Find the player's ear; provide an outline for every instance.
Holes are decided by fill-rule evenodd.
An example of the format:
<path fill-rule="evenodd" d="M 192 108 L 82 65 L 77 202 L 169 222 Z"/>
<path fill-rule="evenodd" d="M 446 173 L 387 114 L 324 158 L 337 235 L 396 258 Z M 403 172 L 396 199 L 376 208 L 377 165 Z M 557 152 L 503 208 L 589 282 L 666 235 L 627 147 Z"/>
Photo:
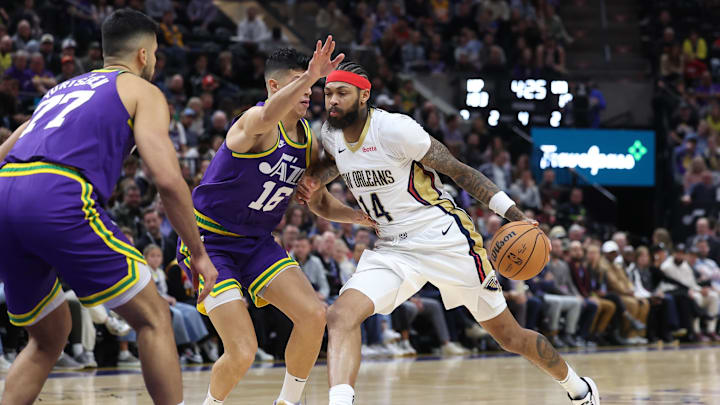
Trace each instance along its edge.
<path fill-rule="evenodd" d="M 148 61 L 148 49 L 143 47 L 138 50 L 138 55 L 137 53 L 138 60 L 143 67 L 147 65 Z"/>
<path fill-rule="evenodd" d="M 270 94 L 270 92 L 274 93 L 278 91 L 279 89 L 279 81 L 273 78 L 269 78 L 267 84 L 268 91 Z"/>
<path fill-rule="evenodd" d="M 368 101 L 370 97 L 370 90 L 369 90 L 363 89 L 365 90 L 360 90 L 360 93 L 359 98 L 362 105 L 367 104 Z"/>

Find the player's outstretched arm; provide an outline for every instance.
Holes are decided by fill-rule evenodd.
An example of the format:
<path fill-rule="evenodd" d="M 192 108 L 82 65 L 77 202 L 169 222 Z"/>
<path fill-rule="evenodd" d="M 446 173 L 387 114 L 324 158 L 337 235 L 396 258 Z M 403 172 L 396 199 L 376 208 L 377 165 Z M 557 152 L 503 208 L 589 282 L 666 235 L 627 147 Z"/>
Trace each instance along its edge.
<path fill-rule="evenodd" d="M 323 186 L 313 194 L 308 204 L 311 211 L 317 215 L 333 222 L 344 223 L 353 223 L 369 227 L 376 229 L 377 223 L 364 212 L 358 209 L 354 209 L 344 204 L 336 198 Z"/>
<path fill-rule="evenodd" d="M 484 175 L 475 169 L 457 160 L 442 143 L 431 137 L 431 145 L 427 153 L 419 162 L 424 165 L 432 168 L 452 178 L 456 184 L 464 189 L 476 199 L 484 204 L 493 208 L 490 202 L 493 197 L 502 191 L 493 182 Z M 516 205 L 511 205 L 502 215 L 507 219 L 511 221 L 519 221 L 526 220 L 525 216 L 522 212 Z"/>
<path fill-rule="evenodd" d="M 137 103 L 135 113 L 133 129 L 136 143 L 140 154 L 146 164 L 162 198 L 166 210 L 173 227 L 188 247 L 193 255 L 191 269 L 193 273 L 193 281 L 197 289 L 198 276 L 203 275 L 205 287 L 199 297 L 198 302 L 202 301 L 212 289 L 218 274 L 206 252 L 198 231 L 193 211 L 193 206 L 189 189 L 182 176 L 175 150 L 168 135 L 169 121 L 169 112 L 166 99 L 159 89 L 149 83 L 135 81 L 127 84 L 136 86 Z"/>
<path fill-rule="evenodd" d="M 6 141 L 0 144 L 0 162 L 2 162 L 6 157 L 12 149 L 14 145 L 24 131 L 30 121 L 28 120 L 17 128 Z"/>
<path fill-rule="evenodd" d="M 330 59 L 336 46 L 331 35 L 327 37 L 325 44 L 317 40 L 316 48 L 307 70 L 298 78 L 278 91 L 262 106 L 250 108 L 228 131 L 227 140 L 228 147 L 232 150 L 241 153 L 247 152 L 255 143 L 257 137 L 273 129 L 281 119 L 285 117 L 298 101 L 305 91 L 321 78 L 326 76 L 338 67 L 344 58 L 344 54 L 339 55 L 334 59 Z"/>

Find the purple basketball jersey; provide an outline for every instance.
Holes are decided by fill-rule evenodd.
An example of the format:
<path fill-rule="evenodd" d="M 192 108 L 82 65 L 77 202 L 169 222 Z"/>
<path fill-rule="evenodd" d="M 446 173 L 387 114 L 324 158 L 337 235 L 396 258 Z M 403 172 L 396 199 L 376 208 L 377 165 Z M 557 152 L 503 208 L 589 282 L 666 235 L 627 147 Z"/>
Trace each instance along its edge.
<path fill-rule="evenodd" d="M 312 134 L 308 123 L 303 119 L 299 124 L 306 134 L 306 143 L 302 145 L 295 143 L 287 136 L 280 122 L 278 126 L 278 137 L 274 146 L 265 152 L 248 154 L 237 153 L 232 151 L 223 143 L 208 168 L 200 184 L 193 192 L 193 199 L 199 226 L 213 232 L 233 236 L 257 236 L 267 234 L 273 231 L 282 219 L 291 197 L 309 162 L 312 142 Z"/>
<path fill-rule="evenodd" d="M 103 204 L 110 195 L 121 173 L 122 163 L 134 145 L 131 119 L 117 92 L 116 79 L 123 71 L 102 69 L 87 73 L 66 81 L 49 90 L 37 106 L 28 126 L 5 160 L 14 163 L 42 161 L 60 164 L 77 169 L 94 187 L 100 200 Z"/>

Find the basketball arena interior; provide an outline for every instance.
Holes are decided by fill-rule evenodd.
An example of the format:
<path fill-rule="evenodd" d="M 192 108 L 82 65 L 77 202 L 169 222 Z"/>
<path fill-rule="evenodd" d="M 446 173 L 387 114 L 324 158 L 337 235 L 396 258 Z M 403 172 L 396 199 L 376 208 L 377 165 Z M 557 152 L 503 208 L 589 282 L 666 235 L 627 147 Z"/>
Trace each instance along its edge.
<path fill-rule="evenodd" d="M 518 324 L 545 336 L 577 373 L 594 379 L 603 404 L 720 404 L 720 27 L 720 2 L 713 0 L 11 0 L 0 3 L 0 144 L 31 117 L 46 93 L 60 83 L 104 66 L 101 24 L 116 10 L 131 7 L 157 21 L 157 60 L 152 83 L 164 93 L 170 114 L 169 135 L 189 191 L 198 186 L 238 115 L 266 99 L 265 60 L 276 50 L 289 47 L 310 56 L 317 41 L 332 35 L 338 52 L 365 68 L 371 86 L 370 107 L 410 116 L 457 158 L 495 183 L 548 236 L 549 260 L 537 275 L 522 282 L 497 274 L 497 285 Z M 362 323 L 362 363 L 355 387 L 355 404 L 557 404 L 569 401 L 563 388 L 522 357 L 506 352 L 463 306 L 447 309 L 440 291 L 429 283 L 389 314 L 374 314 Z M 61 284 L 72 315 L 72 327 L 66 345 L 36 401 L 45 404 L 152 404 L 143 381 L 135 331 L 113 310 L 84 307 L 69 284 Z M 121 176 L 103 207 L 137 251 L 155 255 L 153 277 L 166 303 L 157 312 L 179 304 L 195 307 L 197 292 L 176 258 L 177 237 L 145 162 L 135 151 L 124 160 Z M 373 228 L 327 221 L 293 198 L 273 236 L 297 262 L 326 306 L 333 304 L 366 250 L 373 250 L 379 239 Z M 285 351 L 294 324 L 274 306 L 256 307 L 245 290 L 244 299 L 259 343 L 254 363 L 223 403 L 230 404 L 273 403 L 283 383 Z M 173 324 L 186 404 L 201 404 L 207 395 L 213 363 L 223 354 L 222 340 L 207 316 L 191 317 L 176 309 Z M 444 190 L 467 213 L 490 255 L 492 238 L 508 222 L 440 172 Z M 5 390 L 7 372 L 28 344 L 28 333 L 7 314 L 6 285 L 0 292 L 0 389 Z M 327 333 L 300 403 L 307 405 L 328 404 Z M 306 118 L 311 133 L 319 135 L 328 116 L 322 79 L 311 87 Z M 366 212 L 340 176 L 326 187 L 342 203 Z M 1 205 L 13 196 L 0 196 Z"/>

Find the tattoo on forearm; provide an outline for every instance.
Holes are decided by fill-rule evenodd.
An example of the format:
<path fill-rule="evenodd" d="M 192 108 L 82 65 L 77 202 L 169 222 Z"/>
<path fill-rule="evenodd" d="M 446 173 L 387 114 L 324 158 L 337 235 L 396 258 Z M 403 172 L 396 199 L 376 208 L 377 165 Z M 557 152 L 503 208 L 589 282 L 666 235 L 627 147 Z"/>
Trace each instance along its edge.
<path fill-rule="evenodd" d="M 494 194 L 501 191 L 493 182 L 480 172 L 458 161 L 449 151 L 444 145 L 435 139 L 431 137 L 431 145 L 429 150 L 420 162 L 449 176 L 461 187 L 479 201 L 487 205 Z"/>
<path fill-rule="evenodd" d="M 538 334 L 536 341 L 536 348 L 539 360 L 542 364 L 548 368 L 553 368 L 559 364 L 561 360 L 560 356 L 553 346 L 550 343 L 544 335 Z"/>
<path fill-rule="evenodd" d="M 323 159 L 323 160 L 312 166 L 308 169 L 307 174 L 311 177 L 318 179 L 321 184 L 325 185 L 329 183 L 333 180 L 339 175 L 339 171 L 334 161 L 327 159 Z"/>

